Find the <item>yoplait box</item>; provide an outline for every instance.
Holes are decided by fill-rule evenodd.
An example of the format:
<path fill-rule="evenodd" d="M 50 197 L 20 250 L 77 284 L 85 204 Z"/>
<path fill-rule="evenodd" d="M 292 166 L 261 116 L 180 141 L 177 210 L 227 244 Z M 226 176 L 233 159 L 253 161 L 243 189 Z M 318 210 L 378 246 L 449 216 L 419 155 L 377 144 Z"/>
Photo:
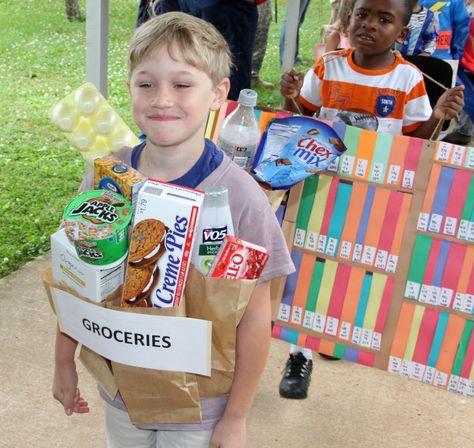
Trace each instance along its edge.
<path fill-rule="evenodd" d="M 209 276 L 214 277 L 233 279 L 258 279 L 262 272 L 269 257 L 268 251 L 263 247 L 240 239 L 233 236 L 227 235 L 221 245 L 218 253 L 214 259 L 210 269 Z"/>
<path fill-rule="evenodd" d="M 122 195 L 132 203 L 132 207 L 135 208 L 138 194 L 139 191 L 146 181 L 146 177 L 141 174 L 136 170 L 124 163 L 115 156 L 111 155 L 94 159 L 94 189 L 105 189 L 113 191 Z"/>
<path fill-rule="evenodd" d="M 179 305 L 183 294 L 191 256 L 197 221 L 204 196 L 204 192 L 176 185 L 148 179 L 138 194 L 130 242 L 125 281 L 121 305 L 125 307 L 152 307 L 161 308 Z"/>
<path fill-rule="evenodd" d="M 122 286 L 124 280 L 125 264 L 125 260 L 112 266 L 96 266 L 85 263 L 79 258 L 73 245 L 67 237 L 65 229 L 61 229 L 51 235 L 51 247 L 53 279 L 59 284 L 65 285 L 80 295 L 93 301 L 100 302 L 104 300 L 115 291 Z"/>

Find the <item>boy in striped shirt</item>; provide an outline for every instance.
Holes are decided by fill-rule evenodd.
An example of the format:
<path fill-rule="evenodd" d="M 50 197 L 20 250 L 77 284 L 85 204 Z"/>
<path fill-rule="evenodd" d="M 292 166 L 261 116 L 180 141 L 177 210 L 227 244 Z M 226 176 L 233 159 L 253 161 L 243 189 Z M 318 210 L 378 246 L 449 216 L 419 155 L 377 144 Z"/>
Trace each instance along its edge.
<path fill-rule="evenodd" d="M 325 53 L 305 75 L 291 71 L 282 75 L 280 90 L 285 100 L 284 107 L 288 110 L 309 115 L 315 114 L 324 119 L 342 121 L 350 125 L 376 131 L 394 134 L 404 134 L 424 138 L 431 138 L 440 120 L 451 120 L 463 109 L 463 86 L 458 86 L 448 90 L 442 95 L 433 109 L 430 105 L 422 75 L 418 69 L 403 59 L 399 53 L 391 50 L 394 42 L 404 42 L 408 33 L 407 27 L 412 11 L 410 0 L 357 0 L 354 6 L 349 25 L 349 38 L 354 48 Z"/>
<path fill-rule="evenodd" d="M 400 53 L 391 50 L 395 42 L 404 43 L 408 34 L 408 25 L 412 12 L 412 0 L 356 0 L 349 22 L 349 39 L 353 48 L 330 52 L 320 57 L 306 75 L 292 71 L 282 74 L 280 87 L 285 109 L 306 115 L 315 115 L 322 119 L 341 121 L 356 127 L 392 134 L 404 134 L 428 139 L 437 137 L 436 130 L 441 128 L 440 121 L 453 119 L 462 109 L 464 104 L 463 85 L 447 90 L 439 99 L 435 107 L 431 108 L 421 72 L 413 65 L 404 60 Z M 279 393 L 283 398 L 302 399 L 306 398 L 312 371 L 312 351 L 292 345 L 279 388 Z"/>

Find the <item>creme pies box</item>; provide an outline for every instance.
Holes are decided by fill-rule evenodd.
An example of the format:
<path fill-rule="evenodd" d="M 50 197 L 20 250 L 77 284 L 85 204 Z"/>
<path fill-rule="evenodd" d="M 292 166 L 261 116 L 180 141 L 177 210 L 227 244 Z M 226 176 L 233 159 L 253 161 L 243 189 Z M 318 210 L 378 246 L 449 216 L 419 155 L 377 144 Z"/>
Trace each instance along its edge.
<path fill-rule="evenodd" d="M 179 306 L 183 294 L 191 257 L 198 217 L 205 193 L 201 191 L 159 181 L 148 179 L 138 194 L 137 202 L 130 241 L 126 278 L 122 300 L 127 305 L 133 306 L 133 300 L 139 297 L 143 306 L 149 306 L 159 308 Z M 139 286 L 138 278 L 145 268 L 153 271 L 152 279 L 134 290 L 133 285 Z M 131 290 L 134 297 L 125 297 L 127 291 Z"/>
<path fill-rule="evenodd" d="M 118 289 L 123 284 L 125 269 L 125 260 L 112 268 L 88 265 L 77 257 L 75 248 L 68 239 L 64 229 L 62 229 L 51 235 L 52 270 L 55 283 L 67 286 L 75 291 L 79 295 L 95 302 L 100 302 L 106 299 L 110 294 Z"/>

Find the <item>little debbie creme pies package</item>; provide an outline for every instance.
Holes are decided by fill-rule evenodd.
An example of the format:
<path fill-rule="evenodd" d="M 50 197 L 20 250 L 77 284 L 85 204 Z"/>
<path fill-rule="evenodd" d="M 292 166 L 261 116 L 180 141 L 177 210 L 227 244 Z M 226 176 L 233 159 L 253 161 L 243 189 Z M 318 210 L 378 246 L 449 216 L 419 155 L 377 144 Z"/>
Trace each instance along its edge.
<path fill-rule="evenodd" d="M 291 117 L 275 119 L 269 123 L 263 135 L 259 145 L 254 163 L 253 171 L 258 180 L 269 185 L 273 189 L 287 189 L 317 172 L 328 169 L 335 158 L 340 156 L 346 149 L 345 145 L 332 128 L 320 121 L 307 117 Z"/>
<path fill-rule="evenodd" d="M 161 308 L 179 305 L 183 293 L 190 261 L 197 220 L 204 196 L 204 192 L 148 179 L 138 194 L 129 250 L 121 307 L 152 307 Z"/>

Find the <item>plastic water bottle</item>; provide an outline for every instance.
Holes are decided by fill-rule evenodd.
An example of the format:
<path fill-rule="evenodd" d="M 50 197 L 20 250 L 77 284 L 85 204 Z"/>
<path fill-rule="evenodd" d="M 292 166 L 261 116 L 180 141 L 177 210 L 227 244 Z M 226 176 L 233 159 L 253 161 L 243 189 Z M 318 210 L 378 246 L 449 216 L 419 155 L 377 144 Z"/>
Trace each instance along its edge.
<path fill-rule="evenodd" d="M 230 114 L 224 121 L 218 137 L 217 146 L 223 151 L 239 166 L 250 171 L 260 139 L 260 128 L 255 116 L 254 108 L 257 102 L 257 94 L 254 90 L 248 89 L 244 89 L 240 91 L 237 109 Z"/>
<path fill-rule="evenodd" d="M 223 240 L 227 234 L 233 235 L 234 231 L 231 214 L 228 201 L 228 191 L 227 187 L 213 186 L 201 188 L 206 192 L 195 234 L 196 239 L 193 248 L 192 261 L 196 268 L 206 276 Z"/>

